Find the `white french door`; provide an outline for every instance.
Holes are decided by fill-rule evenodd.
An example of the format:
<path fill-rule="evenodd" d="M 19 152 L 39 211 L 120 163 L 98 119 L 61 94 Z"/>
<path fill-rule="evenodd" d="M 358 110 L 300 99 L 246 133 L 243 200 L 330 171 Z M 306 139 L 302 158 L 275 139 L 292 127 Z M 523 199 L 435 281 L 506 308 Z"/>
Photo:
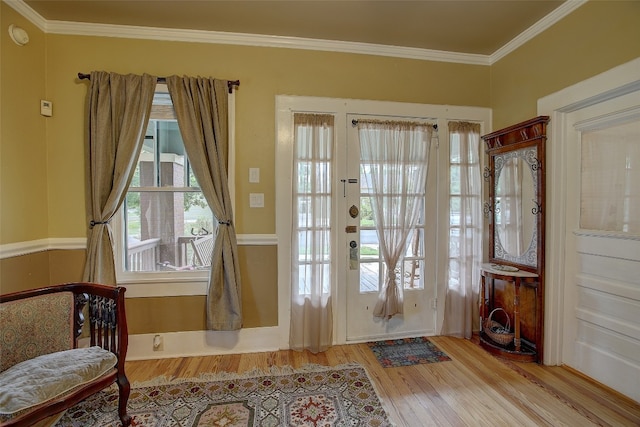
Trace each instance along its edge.
<path fill-rule="evenodd" d="M 293 170 L 294 136 L 293 116 L 297 113 L 330 114 L 335 117 L 335 133 L 334 154 L 331 161 L 332 179 L 330 187 L 332 212 L 329 226 L 331 246 L 330 265 L 334 344 L 392 338 L 438 334 L 443 320 L 447 281 L 449 222 L 449 181 L 448 168 L 440 166 L 449 164 L 447 120 L 468 120 L 483 123 L 490 123 L 490 110 L 484 108 L 293 96 L 276 96 L 277 143 L 276 152 L 276 228 L 278 239 L 278 325 L 281 337 L 280 348 L 289 348 L 290 340 L 293 262 L 297 262 L 292 253 L 299 251 L 292 247 L 292 226 L 294 222 L 292 188 L 296 177 Z M 433 143 L 431 149 L 424 206 L 421 212 L 420 224 L 409 238 L 402 259 L 398 264 L 395 276 L 403 282 L 404 294 L 403 314 L 387 319 L 376 318 L 373 313 L 385 273 L 368 199 L 369 188 L 363 186 L 357 127 L 352 126 L 352 119 L 367 118 L 417 121 L 438 124 L 440 145 Z"/>
<path fill-rule="evenodd" d="M 436 253 L 435 222 L 437 215 L 436 173 L 435 154 L 431 156 L 427 188 L 420 204 L 419 222 L 410 233 L 403 255 L 396 266 L 395 274 L 403 289 L 404 301 L 404 313 L 388 319 L 374 316 L 373 311 L 388 272 L 380 251 L 380 241 L 376 231 L 371 197 L 375 196 L 373 188 L 368 187 L 365 175 L 371 166 L 361 160 L 358 130 L 352 122 L 373 117 L 361 115 L 349 114 L 347 118 L 347 135 L 345 159 L 347 173 L 341 180 L 342 188 L 343 208 L 337 219 L 345 224 L 339 226 L 339 247 L 345 248 L 347 261 L 343 275 L 345 281 L 347 310 L 346 315 L 346 341 L 357 341 L 429 334 L 435 332 L 436 266 Z M 375 116 L 375 120 L 407 120 L 403 117 Z"/>

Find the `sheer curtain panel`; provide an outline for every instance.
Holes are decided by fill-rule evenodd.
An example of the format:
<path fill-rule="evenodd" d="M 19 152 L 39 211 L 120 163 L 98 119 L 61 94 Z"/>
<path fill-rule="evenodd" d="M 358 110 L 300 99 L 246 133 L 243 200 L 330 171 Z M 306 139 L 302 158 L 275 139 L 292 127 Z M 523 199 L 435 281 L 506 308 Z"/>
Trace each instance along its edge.
<path fill-rule="evenodd" d="M 380 250 L 386 268 L 385 281 L 380 292 L 373 312 L 374 316 L 388 319 L 398 314 L 403 314 L 403 294 L 402 281 L 397 278 L 397 264 L 406 248 L 409 234 L 418 221 L 426 191 L 426 183 L 433 126 L 428 124 L 397 121 L 378 121 L 360 120 L 357 125 L 360 145 L 361 173 L 375 195 L 370 198 Z"/>
<path fill-rule="evenodd" d="M 449 122 L 450 146 L 450 169 L 449 256 L 447 288 L 442 334 L 459 336 L 470 339 L 474 328 L 479 328 L 479 297 L 480 267 L 483 259 L 482 246 L 482 231 L 483 223 L 481 202 L 482 190 L 479 155 L 480 151 L 480 124 L 464 122 Z"/>
<path fill-rule="evenodd" d="M 84 281 L 116 285 L 112 229 L 109 222 L 122 204 L 133 175 L 138 157 L 144 140 L 145 132 L 149 119 L 157 77 L 146 75 L 122 75 L 94 70 L 91 74 L 88 98 L 87 122 L 88 124 L 86 157 L 87 195 L 87 212 L 89 227 L 87 239 L 87 256 L 83 277 Z"/>
<path fill-rule="evenodd" d="M 332 248 L 331 242 L 332 184 L 332 158 L 334 150 L 334 119 L 332 115 L 295 113 L 294 118 L 294 143 L 292 205 L 293 210 L 292 251 L 292 290 L 290 330 L 290 348 L 300 351 L 306 349 L 314 353 L 325 351 L 332 343 L 332 282 L 331 278 Z"/>
<path fill-rule="evenodd" d="M 168 88 L 176 113 L 178 124 L 190 162 L 203 194 L 218 223 L 211 263 L 206 308 L 208 330 L 239 330 L 242 326 L 241 285 L 238 259 L 237 242 L 227 176 L 229 143 L 228 138 L 228 82 L 223 80 L 194 77 L 171 76 L 166 78 Z"/>

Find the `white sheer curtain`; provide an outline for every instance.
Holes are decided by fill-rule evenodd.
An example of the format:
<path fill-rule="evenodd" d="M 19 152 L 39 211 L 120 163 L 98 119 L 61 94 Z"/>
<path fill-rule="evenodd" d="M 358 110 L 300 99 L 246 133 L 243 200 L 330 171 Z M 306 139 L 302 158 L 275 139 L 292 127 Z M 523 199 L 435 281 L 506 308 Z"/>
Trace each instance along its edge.
<path fill-rule="evenodd" d="M 483 259 L 482 248 L 482 229 L 483 225 L 481 204 L 482 186 L 479 158 L 480 125 L 476 123 L 460 122 L 449 122 L 450 146 L 450 217 L 448 283 L 442 334 L 471 338 L 474 329 L 479 330 L 479 299 L 480 265 Z"/>
<path fill-rule="evenodd" d="M 640 121 L 636 121 L 582 133 L 581 145 L 582 161 L 580 227 L 584 229 L 640 234 Z"/>
<path fill-rule="evenodd" d="M 292 292 L 290 330 L 290 348 L 300 351 L 306 349 L 314 353 L 325 351 L 332 343 L 332 333 L 331 262 L 332 258 L 331 231 L 332 162 L 334 135 L 334 119 L 332 115 L 312 114 L 294 114 L 294 155 L 292 204 L 293 208 L 292 253 Z"/>
<path fill-rule="evenodd" d="M 417 222 L 425 196 L 431 137 L 434 126 L 421 123 L 386 121 L 361 121 L 358 124 L 361 158 L 361 171 L 367 182 L 367 187 L 374 189 L 371 204 L 382 257 L 386 267 L 385 283 L 381 289 L 374 311 L 374 316 L 388 319 L 397 314 L 403 314 L 403 297 L 402 280 L 398 281 L 396 275 L 397 264 L 406 247 L 408 235 Z"/>

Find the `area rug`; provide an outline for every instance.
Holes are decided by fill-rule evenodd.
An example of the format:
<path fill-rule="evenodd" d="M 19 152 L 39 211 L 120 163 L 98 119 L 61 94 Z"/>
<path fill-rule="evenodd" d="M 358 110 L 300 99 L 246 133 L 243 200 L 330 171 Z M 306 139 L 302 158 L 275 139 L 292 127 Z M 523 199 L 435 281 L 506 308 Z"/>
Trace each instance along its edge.
<path fill-rule="evenodd" d="M 127 411 L 133 417 L 132 426 L 156 427 L 179 426 L 197 427 L 212 426 L 228 427 L 269 426 L 335 427 L 358 426 L 382 427 L 391 425 L 365 369 L 356 363 L 334 367 L 308 365 L 300 370 L 273 367 L 270 373 L 255 372 L 241 375 L 228 373 L 204 375 L 196 379 L 180 379 L 171 381 L 163 378 L 155 381 L 136 385 L 132 388 Z M 114 386 L 91 397 L 67 411 L 55 427 L 120 426 L 117 414 L 118 388 Z"/>
<path fill-rule="evenodd" d="M 397 367 L 438 362 L 451 360 L 445 353 L 440 350 L 430 341 L 425 337 L 417 337 L 415 338 L 410 338 L 380 341 L 367 343 L 370 348 L 382 366 L 386 368 L 391 367 Z"/>

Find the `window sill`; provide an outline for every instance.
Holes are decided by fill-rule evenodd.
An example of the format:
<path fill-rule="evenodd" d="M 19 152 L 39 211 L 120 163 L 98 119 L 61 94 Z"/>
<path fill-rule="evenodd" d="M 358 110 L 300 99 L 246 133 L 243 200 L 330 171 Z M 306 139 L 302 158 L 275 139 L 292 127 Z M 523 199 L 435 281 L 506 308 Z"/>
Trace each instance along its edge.
<path fill-rule="evenodd" d="M 126 298 L 162 297 L 183 296 L 202 296 L 207 294 L 207 277 L 168 277 L 164 274 L 162 277 L 152 278 L 130 278 L 118 280 L 118 285 L 128 288 L 125 294 Z"/>

